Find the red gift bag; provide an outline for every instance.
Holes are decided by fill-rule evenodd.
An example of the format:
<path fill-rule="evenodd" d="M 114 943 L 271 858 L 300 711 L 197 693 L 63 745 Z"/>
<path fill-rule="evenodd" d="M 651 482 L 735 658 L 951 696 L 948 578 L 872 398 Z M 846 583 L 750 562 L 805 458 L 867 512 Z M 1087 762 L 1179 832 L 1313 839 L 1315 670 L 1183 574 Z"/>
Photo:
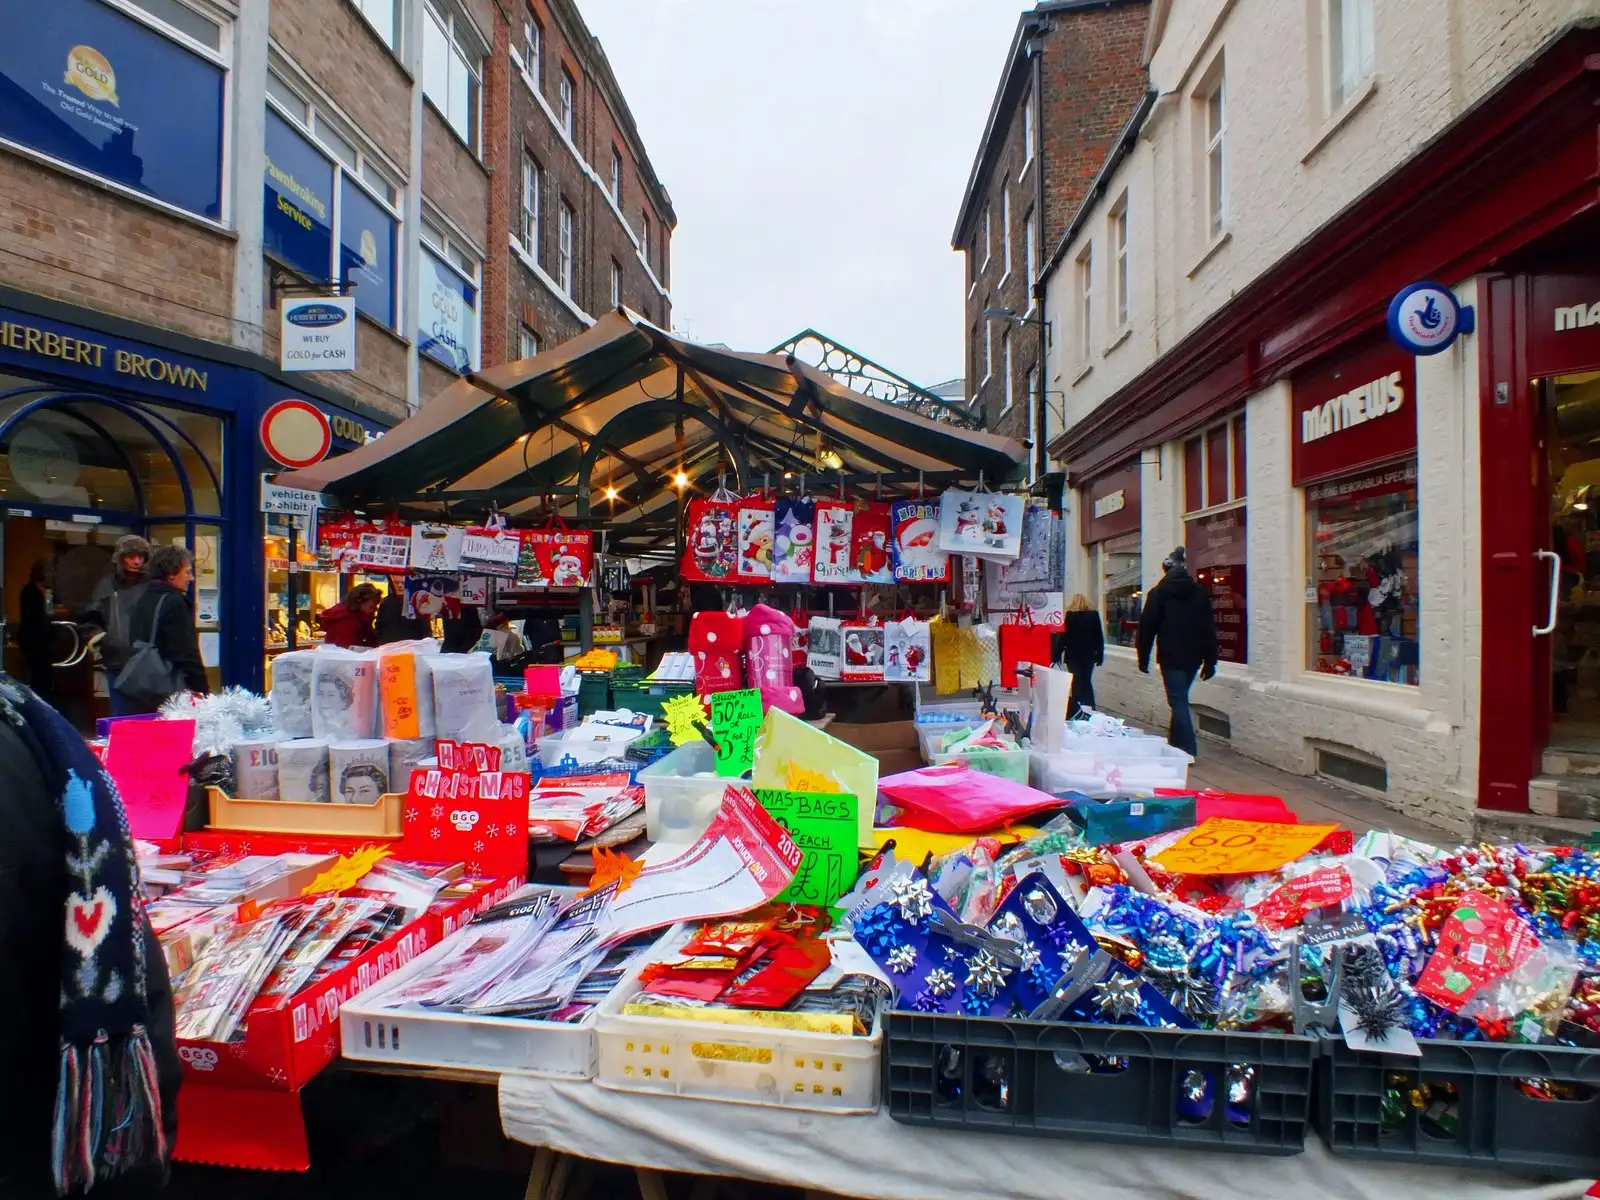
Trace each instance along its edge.
<path fill-rule="evenodd" d="M 571 588 L 588 586 L 592 578 L 594 556 L 592 531 L 569 529 L 557 514 L 553 516 L 543 529 L 523 531 L 515 581 L 518 587 L 541 588 Z"/>
<path fill-rule="evenodd" d="M 737 577 L 738 559 L 738 503 L 698 497 L 688 503 L 685 520 L 685 546 L 680 564 L 680 576 L 684 581 L 720 583 L 731 581 Z"/>
<path fill-rule="evenodd" d="M 1058 627 L 1034 623 L 1030 610 L 1025 607 L 1019 613 L 1020 623 L 1004 623 L 999 628 L 999 644 L 1002 688 L 1010 689 L 1018 686 L 1017 668 L 1022 662 L 1047 666 L 1051 663 L 1051 635 L 1062 631 Z"/>
<path fill-rule="evenodd" d="M 790 614 L 790 618 L 795 628 L 792 640 L 792 667 L 798 669 L 807 665 L 809 638 L 809 616 L 797 601 Z"/>
<path fill-rule="evenodd" d="M 890 546 L 891 526 L 890 505 L 886 502 L 865 502 L 857 505 L 851 531 L 852 551 L 852 563 L 862 583 L 889 584 L 894 581 Z"/>
<path fill-rule="evenodd" d="M 704 695 L 744 688 L 744 674 L 742 654 L 743 630 L 741 617 L 718 611 L 701 611 L 692 615 L 687 644 L 695 660 L 697 694 Z"/>

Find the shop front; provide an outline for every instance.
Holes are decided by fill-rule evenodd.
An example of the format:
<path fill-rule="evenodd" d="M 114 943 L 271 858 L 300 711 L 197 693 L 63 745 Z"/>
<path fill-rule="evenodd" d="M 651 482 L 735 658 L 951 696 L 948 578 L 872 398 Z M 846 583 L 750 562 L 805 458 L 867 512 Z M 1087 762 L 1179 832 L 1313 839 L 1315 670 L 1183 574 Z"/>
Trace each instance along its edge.
<path fill-rule="evenodd" d="M 1095 590 L 1087 597 L 1102 615 L 1107 644 L 1130 648 L 1135 644 L 1143 597 L 1141 538 L 1141 484 L 1139 460 L 1135 459 L 1111 471 L 1084 487 L 1081 508 L 1081 544 L 1089 562 L 1087 576 Z"/>
<path fill-rule="evenodd" d="M 184 544 L 195 554 L 195 613 L 202 655 L 214 685 L 261 684 L 266 526 L 260 510 L 260 479 L 278 466 L 266 456 L 259 434 L 263 413 L 283 397 L 311 398 L 278 384 L 272 374 L 192 352 L 205 344 L 102 318 L 90 326 L 56 318 L 61 306 L 44 305 L 52 315 L 0 307 L 0 550 L 8 668 L 27 678 L 18 643 L 23 588 L 40 573 L 51 604 L 50 660 L 63 665 L 50 678 L 61 706 L 81 722 L 104 711 L 104 685 L 85 650 L 83 624 L 91 620 L 95 590 L 110 572 L 113 546 L 124 535 L 137 534 L 152 544 Z M 380 424 L 318 398 L 312 402 L 345 433 L 345 448 L 381 430 Z"/>

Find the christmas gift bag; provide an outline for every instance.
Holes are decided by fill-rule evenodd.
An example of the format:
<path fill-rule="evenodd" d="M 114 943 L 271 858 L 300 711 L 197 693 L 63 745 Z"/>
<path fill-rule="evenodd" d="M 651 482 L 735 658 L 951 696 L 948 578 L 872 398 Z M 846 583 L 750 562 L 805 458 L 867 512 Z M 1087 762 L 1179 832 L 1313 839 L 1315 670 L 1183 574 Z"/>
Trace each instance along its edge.
<path fill-rule="evenodd" d="M 797 600 L 790 614 L 790 620 L 794 627 L 794 632 L 791 642 L 792 667 L 796 669 L 807 666 L 807 656 L 809 640 L 809 619 L 804 609 Z"/>
<path fill-rule="evenodd" d="M 410 559 L 410 568 L 416 572 L 459 571 L 464 532 L 462 528 L 432 524 L 418 524 L 413 526 Z"/>
<path fill-rule="evenodd" d="M 814 545 L 814 530 L 815 510 L 812 501 L 805 499 L 779 499 L 775 505 L 772 582 L 777 583 L 802 584 L 811 582 Z"/>
<path fill-rule="evenodd" d="M 878 681 L 884 679 L 884 629 L 881 625 L 842 623 L 840 629 L 843 642 L 843 657 L 841 677 L 844 681 Z"/>
<path fill-rule="evenodd" d="M 843 650 L 841 623 L 838 619 L 814 616 L 809 621 L 808 634 L 807 665 L 818 678 L 831 680 L 840 678 L 842 668 Z"/>
<path fill-rule="evenodd" d="M 744 688 L 744 674 L 741 651 L 743 631 L 740 618 L 730 613 L 708 610 L 695 613 L 691 619 L 688 641 L 689 650 L 694 655 L 696 692 L 701 695 Z"/>
<path fill-rule="evenodd" d="M 1023 517 L 1019 556 L 1016 560 L 1003 566 L 1003 577 L 1008 587 L 1021 592 L 1059 591 L 1063 586 L 1065 548 L 1062 522 L 1059 516 L 1051 511 L 1046 501 L 1037 498 L 1030 500 Z"/>
<path fill-rule="evenodd" d="M 939 547 L 947 552 L 973 554 L 1002 559 L 1014 559 L 1020 551 L 1023 498 L 1019 495 L 948 489 L 940 499 Z"/>
<path fill-rule="evenodd" d="M 813 578 L 816 583 L 852 583 L 861 581 L 851 562 L 853 512 L 850 506 L 842 502 L 818 501 L 815 506 L 816 538 Z"/>
<path fill-rule="evenodd" d="M 732 580 L 737 575 L 738 555 L 737 503 L 697 497 L 691 500 L 687 508 L 685 528 L 685 546 L 681 563 L 680 576 L 686 581 L 719 583 Z"/>
<path fill-rule="evenodd" d="M 768 499 L 753 496 L 741 502 L 737 512 L 738 557 L 737 576 L 740 581 L 767 582 L 772 578 L 773 563 L 774 503 Z"/>
<path fill-rule="evenodd" d="M 966 691 L 978 688 L 981 660 L 981 653 L 976 631 L 972 626 L 958 627 L 957 636 L 959 678 L 958 690 Z"/>
<path fill-rule="evenodd" d="M 973 631 L 977 646 L 976 678 L 974 686 L 980 688 L 999 683 L 1001 678 L 1001 671 L 998 632 L 994 626 L 987 624 L 975 626 Z"/>
<path fill-rule="evenodd" d="M 571 530 L 556 516 L 543 528 L 523 532 L 517 570 L 516 586 L 531 588 L 579 588 L 588 586 L 593 577 L 594 555 L 594 534 L 590 530 Z"/>
<path fill-rule="evenodd" d="M 937 695 L 945 696 L 957 694 L 961 688 L 960 679 L 959 639 L 957 628 L 951 621 L 937 620 L 930 625 L 931 652 L 933 663 L 933 679 Z"/>
<path fill-rule="evenodd" d="M 950 558 L 938 547 L 940 503 L 936 498 L 896 501 L 891 508 L 891 545 L 894 581 L 948 583 L 950 579 Z"/>
<path fill-rule="evenodd" d="M 894 581 L 891 553 L 889 546 L 891 523 L 890 505 L 878 502 L 866 502 L 857 506 L 852 523 L 852 563 L 860 582 L 875 584 L 888 584 Z"/>
<path fill-rule="evenodd" d="M 1002 688 L 1017 687 L 1017 669 L 1020 664 L 1027 663 L 1048 666 L 1051 662 L 1051 635 L 1061 630 L 1049 625 L 1034 623 L 1030 610 L 1024 608 L 1019 614 L 1019 621 L 1002 624 L 999 629 L 1000 675 Z"/>
<path fill-rule="evenodd" d="M 470 527 L 464 529 L 458 564 L 460 570 L 512 579 L 517 573 L 523 540 L 517 532 L 506 528 L 503 517 L 487 525 Z"/>
<path fill-rule="evenodd" d="M 884 679 L 890 682 L 923 682 L 931 680 L 931 637 L 928 623 L 910 617 L 889 622 L 885 625 L 885 658 Z"/>

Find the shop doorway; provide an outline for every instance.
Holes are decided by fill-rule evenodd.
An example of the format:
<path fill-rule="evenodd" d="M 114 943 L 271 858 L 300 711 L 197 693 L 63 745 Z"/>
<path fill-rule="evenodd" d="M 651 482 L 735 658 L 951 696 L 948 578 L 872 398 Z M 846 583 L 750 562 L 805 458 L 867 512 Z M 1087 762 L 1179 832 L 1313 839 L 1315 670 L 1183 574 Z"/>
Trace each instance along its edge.
<path fill-rule="evenodd" d="M 1548 718 L 1543 722 L 1547 749 L 1561 753 L 1600 754 L 1600 370 L 1556 376 L 1538 381 L 1544 436 L 1541 472 L 1549 500 L 1547 529 L 1538 556 L 1546 570 L 1534 576 L 1543 593 L 1536 608 L 1541 623 L 1535 627 L 1535 659 L 1541 674 L 1548 670 Z"/>

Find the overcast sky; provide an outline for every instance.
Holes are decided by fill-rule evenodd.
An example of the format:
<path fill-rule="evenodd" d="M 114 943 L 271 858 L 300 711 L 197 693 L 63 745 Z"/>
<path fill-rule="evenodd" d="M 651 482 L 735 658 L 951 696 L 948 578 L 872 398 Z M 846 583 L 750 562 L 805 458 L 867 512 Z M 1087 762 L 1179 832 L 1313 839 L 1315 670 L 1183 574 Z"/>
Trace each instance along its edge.
<path fill-rule="evenodd" d="M 673 326 L 693 339 L 763 352 L 806 327 L 814 327 L 926 387 L 963 373 L 964 269 L 949 240 L 976 149 L 1024 0 L 577 0 L 590 28 L 601 40 L 680 220 L 672 246 Z"/>

